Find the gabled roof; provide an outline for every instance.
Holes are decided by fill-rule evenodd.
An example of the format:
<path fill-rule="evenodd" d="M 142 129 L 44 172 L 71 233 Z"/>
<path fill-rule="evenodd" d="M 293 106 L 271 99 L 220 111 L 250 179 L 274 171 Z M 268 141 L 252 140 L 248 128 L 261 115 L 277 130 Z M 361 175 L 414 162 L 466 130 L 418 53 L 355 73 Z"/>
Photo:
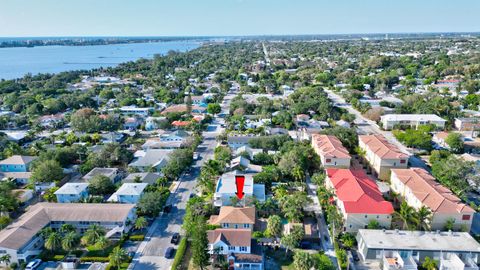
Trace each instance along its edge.
<path fill-rule="evenodd" d="M 8 158 L 1 161 L 0 160 L 0 165 L 25 165 L 31 162 L 37 158 L 38 157 L 32 156 L 15 155 Z"/>
<path fill-rule="evenodd" d="M 224 206 L 220 208 L 220 212 L 218 216 L 216 215 L 210 217 L 210 223 L 215 225 L 219 225 L 223 223 L 246 224 L 255 224 L 255 207 L 248 207 L 238 208 L 231 206 Z"/>
<path fill-rule="evenodd" d="M 312 142 L 316 147 L 320 153 L 318 153 L 322 155 L 327 158 L 351 158 L 347 149 L 343 146 L 341 142 L 338 138 L 334 136 L 328 135 L 312 134 Z"/>
<path fill-rule="evenodd" d="M 251 247 L 251 231 L 248 229 L 217 229 L 215 230 L 211 230 L 207 231 L 208 239 L 210 244 L 214 244 L 220 242 L 220 241 L 230 246 L 238 246 Z"/>
<path fill-rule="evenodd" d="M 396 175 L 399 180 L 403 183 L 413 192 L 414 196 L 426 206 L 430 208 L 433 213 L 472 213 L 476 212 L 472 208 L 465 204 L 447 188 L 436 181 L 434 177 L 430 175 L 427 171 L 421 168 L 412 168 L 408 169 L 392 169 L 392 175 Z"/>
<path fill-rule="evenodd" d="M 335 189 L 336 197 L 343 203 L 346 213 L 377 214 L 392 214 L 394 211 L 392 204 L 384 199 L 375 182 L 366 175 L 364 171 L 360 170 L 340 169 L 326 169 L 327 175 Z"/>
<path fill-rule="evenodd" d="M 387 141 L 385 137 L 379 134 L 374 135 L 363 135 L 359 136 L 359 140 L 363 142 L 371 151 L 381 158 L 390 159 L 399 159 L 408 158 L 408 155 L 400 151 L 399 148 Z"/>
<path fill-rule="evenodd" d="M 81 221 L 90 222 L 124 222 L 136 206 L 132 204 L 96 204 L 74 203 L 63 204 L 57 203 L 37 203 L 31 207 L 15 222 L 8 226 L 0 232 L 0 247 L 17 250 L 21 248 L 26 244 L 43 228 L 53 221 L 60 221 L 77 222 Z"/>

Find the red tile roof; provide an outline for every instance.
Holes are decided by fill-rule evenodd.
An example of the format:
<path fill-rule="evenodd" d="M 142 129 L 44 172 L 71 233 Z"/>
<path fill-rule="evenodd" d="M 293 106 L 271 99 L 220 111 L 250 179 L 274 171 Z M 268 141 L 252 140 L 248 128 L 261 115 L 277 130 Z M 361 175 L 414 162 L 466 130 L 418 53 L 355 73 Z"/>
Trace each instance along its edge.
<path fill-rule="evenodd" d="M 384 199 L 381 192 L 380 192 L 376 183 L 366 175 L 364 171 L 360 170 L 340 169 L 326 169 L 327 175 L 334 187 L 336 196 L 343 203 L 346 213 L 363 214 L 392 214 L 394 211 L 392 204 Z"/>
<path fill-rule="evenodd" d="M 312 134 L 312 142 L 315 146 L 315 150 L 319 151 L 319 153 L 325 157 L 338 158 L 351 158 L 347 149 L 343 146 L 341 142 L 338 138 L 334 136 L 328 135 Z"/>
<path fill-rule="evenodd" d="M 430 175 L 427 171 L 421 168 L 412 168 L 408 169 L 392 169 L 392 175 L 396 175 L 398 179 L 408 187 L 413 193 L 416 198 L 422 202 L 422 204 L 430 208 L 432 212 L 439 213 L 471 213 L 475 212 L 471 207 L 461 202 L 461 200 L 448 189 L 436 181 L 434 177 Z"/>
<path fill-rule="evenodd" d="M 381 158 L 388 159 L 404 159 L 408 158 L 408 155 L 402 152 L 394 145 L 387 141 L 385 137 L 381 135 L 378 134 L 374 135 L 363 135 L 359 136 L 359 140 L 363 142 L 371 151 Z"/>
<path fill-rule="evenodd" d="M 187 126 L 192 122 L 186 121 L 174 121 L 170 124 L 172 124 L 172 126 L 181 127 L 179 126 L 185 127 L 183 126 Z"/>

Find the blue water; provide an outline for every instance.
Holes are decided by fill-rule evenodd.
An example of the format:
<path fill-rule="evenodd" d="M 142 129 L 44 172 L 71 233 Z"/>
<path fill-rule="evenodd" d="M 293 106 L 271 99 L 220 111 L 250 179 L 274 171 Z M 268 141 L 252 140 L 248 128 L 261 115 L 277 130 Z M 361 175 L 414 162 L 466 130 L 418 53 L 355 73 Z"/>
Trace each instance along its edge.
<path fill-rule="evenodd" d="M 102 67 L 112 67 L 124 62 L 136 60 L 142 58 L 152 58 L 156 54 L 165 54 L 171 50 L 184 52 L 199 47 L 202 43 L 194 41 L 176 41 L 174 42 L 164 42 L 121 44 L 104 45 L 94 46 L 42 46 L 30 48 L 21 47 L 19 48 L 0 48 L 0 79 L 11 79 L 21 77 L 28 73 L 34 74 L 43 73 L 57 73 L 62 71 L 77 70 L 85 70 Z"/>

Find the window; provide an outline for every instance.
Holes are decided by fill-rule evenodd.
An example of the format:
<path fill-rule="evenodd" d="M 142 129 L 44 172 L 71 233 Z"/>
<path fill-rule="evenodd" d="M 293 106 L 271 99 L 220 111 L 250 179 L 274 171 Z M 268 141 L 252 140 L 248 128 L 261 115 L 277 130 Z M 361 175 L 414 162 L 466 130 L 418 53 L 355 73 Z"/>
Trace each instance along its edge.
<path fill-rule="evenodd" d="M 463 215 L 462 218 L 462 220 L 466 221 L 464 220 L 470 220 L 470 215 Z"/>
<path fill-rule="evenodd" d="M 230 251 L 234 251 L 235 250 L 235 246 L 229 246 L 228 249 Z"/>
<path fill-rule="evenodd" d="M 326 163 L 332 162 L 331 161 L 331 159 L 326 159 Z"/>
<path fill-rule="evenodd" d="M 223 227 L 225 228 L 229 228 L 229 224 L 227 223 L 223 223 Z"/>
<path fill-rule="evenodd" d="M 405 164 L 406 162 L 406 160 L 400 160 L 400 164 Z"/>
<path fill-rule="evenodd" d="M 238 224 L 235 224 L 234 227 L 236 229 L 238 229 Z"/>
<path fill-rule="evenodd" d="M 246 228 L 250 228 L 250 224 L 243 224 L 243 227 Z"/>
<path fill-rule="evenodd" d="M 240 249 L 241 252 L 246 252 L 247 251 L 247 247 L 241 246 Z"/>

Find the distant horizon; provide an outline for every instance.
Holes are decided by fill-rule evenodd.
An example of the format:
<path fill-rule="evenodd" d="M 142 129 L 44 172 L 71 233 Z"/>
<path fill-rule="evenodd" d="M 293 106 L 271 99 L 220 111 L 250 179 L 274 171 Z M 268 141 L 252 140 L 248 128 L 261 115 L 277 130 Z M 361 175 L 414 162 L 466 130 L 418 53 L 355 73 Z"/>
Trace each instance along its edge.
<path fill-rule="evenodd" d="M 412 34 L 416 35 L 447 34 L 476 34 L 480 35 L 480 30 L 478 31 L 443 31 L 421 32 L 375 32 L 353 33 L 338 33 L 324 34 L 320 33 L 316 34 L 257 34 L 235 35 L 69 35 L 47 36 L 0 36 L 0 39 L 17 38 L 186 38 L 213 38 L 236 37 L 286 37 L 291 36 L 295 37 L 308 36 L 341 36 L 358 35 L 356 36 L 365 35 L 385 35 L 389 34 L 398 35 L 408 35 Z"/>

